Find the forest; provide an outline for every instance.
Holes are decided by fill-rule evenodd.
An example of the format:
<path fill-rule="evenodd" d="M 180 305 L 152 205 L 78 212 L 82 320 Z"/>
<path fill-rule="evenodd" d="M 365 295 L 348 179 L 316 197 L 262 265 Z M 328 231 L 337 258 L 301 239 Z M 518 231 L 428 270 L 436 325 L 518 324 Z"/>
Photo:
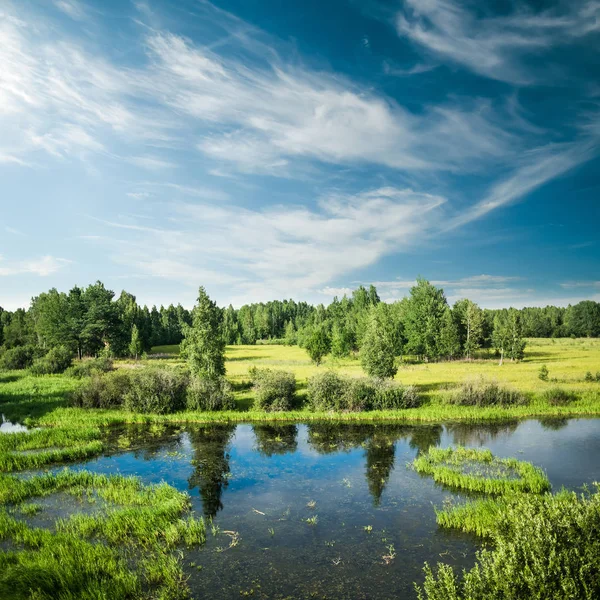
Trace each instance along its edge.
<path fill-rule="evenodd" d="M 349 296 L 334 300 L 327 306 L 287 300 L 243 305 L 237 309 L 230 305 L 220 309 L 220 329 L 225 345 L 274 343 L 305 347 L 315 362 L 330 353 L 334 357 L 344 357 L 361 350 L 372 321 L 379 336 L 383 333 L 395 356 L 409 354 L 423 360 L 470 358 L 481 348 L 491 348 L 510 359 L 522 358 L 526 338 L 600 337 L 600 303 L 589 300 L 565 307 L 552 306 L 494 310 L 483 309 L 469 299 L 462 299 L 450 306 L 443 290 L 420 278 L 406 297 L 393 303 L 382 302 L 375 287 L 359 287 Z M 0 309 L 0 358 L 13 368 L 26 367 L 53 348 L 61 348 L 76 356 L 137 357 L 157 346 L 179 344 L 192 323 L 192 312 L 179 304 L 151 308 L 139 305 L 134 295 L 124 291 L 118 296 L 99 281 L 85 288 L 75 287 L 66 293 L 52 289 L 33 298 L 28 309 L 18 309 L 13 312 Z"/>

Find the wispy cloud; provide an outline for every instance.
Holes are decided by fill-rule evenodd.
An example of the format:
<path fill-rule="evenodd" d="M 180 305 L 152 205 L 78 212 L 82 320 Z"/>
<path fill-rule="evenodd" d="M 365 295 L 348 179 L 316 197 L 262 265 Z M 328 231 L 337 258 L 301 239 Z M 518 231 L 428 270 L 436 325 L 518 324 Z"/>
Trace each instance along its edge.
<path fill-rule="evenodd" d="M 515 202 L 521 200 L 534 190 L 585 162 L 597 154 L 600 146 L 600 138 L 584 138 L 575 142 L 554 145 L 531 152 L 523 157 L 525 165 L 518 168 L 504 179 L 494 184 L 484 198 L 450 220 L 445 227 L 447 231 L 483 217 L 492 211 Z"/>
<path fill-rule="evenodd" d="M 442 218 L 441 210 L 446 200 L 442 197 L 418 193 L 408 189 L 382 188 L 354 195 L 330 194 L 322 198 L 316 208 L 301 206 L 272 206 L 256 211 L 237 206 L 180 203 L 173 206 L 173 228 L 150 227 L 136 223 L 105 223 L 109 228 L 133 231 L 135 238 L 112 237 L 109 245 L 118 250 L 113 259 L 153 275 L 172 279 L 194 286 L 200 281 L 213 281 L 228 284 L 230 294 L 239 302 L 262 300 L 275 296 L 306 295 L 355 269 L 371 265 L 385 255 L 408 247 L 427 234 L 432 224 Z"/>
<path fill-rule="evenodd" d="M 85 16 L 85 11 L 83 5 L 77 0 L 54 0 L 54 5 L 60 10 L 66 14 L 73 19 L 78 20 L 82 20 Z"/>
<path fill-rule="evenodd" d="M 524 64 L 523 57 L 538 54 L 554 46 L 580 41 L 583 36 L 600 30 L 600 3 L 593 1 L 575 1 L 565 5 L 566 10 L 553 9 L 540 12 L 528 12 L 522 6 L 506 16 L 477 16 L 465 6 L 454 0 L 405 0 L 405 10 L 397 15 L 396 26 L 399 33 L 435 54 L 467 67 L 477 73 L 492 78 L 519 84 L 531 84 L 538 79 L 537 74 Z"/>
<path fill-rule="evenodd" d="M 0 256 L 0 276 L 7 276 L 27 274 L 34 274 L 40 276 L 45 276 L 52 275 L 72 262 L 63 258 L 59 258 L 48 255 L 35 259 L 9 262 Z"/>
<path fill-rule="evenodd" d="M 600 288 L 600 280 L 596 281 L 592 280 L 586 280 L 582 281 L 569 281 L 561 283 L 560 286 L 565 289 L 584 288 Z"/>

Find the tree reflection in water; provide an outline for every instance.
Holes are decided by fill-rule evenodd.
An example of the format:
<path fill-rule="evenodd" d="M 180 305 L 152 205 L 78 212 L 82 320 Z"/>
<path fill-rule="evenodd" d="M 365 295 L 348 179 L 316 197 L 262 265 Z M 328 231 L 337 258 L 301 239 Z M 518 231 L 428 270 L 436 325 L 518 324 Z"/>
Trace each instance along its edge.
<path fill-rule="evenodd" d="M 213 518 L 223 507 L 221 499 L 224 490 L 228 485 L 230 472 L 228 446 L 236 427 L 235 425 L 214 425 L 200 428 L 189 429 L 189 437 L 194 450 L 194 472 L 188 480 L 189 488 L 192 489 L 198 486 L 202 502 L 204 515 L 208 518 Z"/>

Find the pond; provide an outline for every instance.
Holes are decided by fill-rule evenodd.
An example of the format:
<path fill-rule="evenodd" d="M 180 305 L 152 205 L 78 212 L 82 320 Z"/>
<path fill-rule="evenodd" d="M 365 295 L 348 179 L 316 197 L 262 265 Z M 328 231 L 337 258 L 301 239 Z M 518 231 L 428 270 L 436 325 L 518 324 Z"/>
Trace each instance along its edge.
<path fill-rule="evenodd" d="M 185 566 L 194 598 L 344 598 L 351 599 L 416 598 L 413 582 L 422 582 L 422 563 L 442 561 L 460 567 L 471 567 L 480 542 L 472 536 L 437 528 L 434 507 L 461 496 L 440 487 L 408 467 L 418 453 L 434 446 L 460 445 L 489 448 L 497 456 L 528 460 L 546 470 L 555 491 L 564 486 L 575 490 L 600 479 L 600 420 L 587 419 L 535 420 L 497 424 L 454 424 L 421 426 L 333 424 L 327 423 L 272 425 L 267 424 L 137 428 L 114 431 L 112 442 L 119 450 L 75 466 L 101 472 L 140 476 L 144 482 L 164 481 L 191 494 L 194 509 L 213 521 L 214 536 L 209 525 L 207 544 L 199 550 L 185 551 Z"/>

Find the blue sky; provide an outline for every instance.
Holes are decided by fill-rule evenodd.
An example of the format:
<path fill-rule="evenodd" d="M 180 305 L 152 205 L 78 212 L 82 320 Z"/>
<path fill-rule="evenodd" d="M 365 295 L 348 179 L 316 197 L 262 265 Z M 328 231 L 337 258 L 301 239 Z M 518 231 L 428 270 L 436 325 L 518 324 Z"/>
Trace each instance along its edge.
<path fill-rule="evenodd" d="M 384 299 L 402 298 L 419 274 L 443 286 L 451 302 L 466 295 L 486 307 L 562 304 L 600 296 L 600 1 L 550 2 L 427 0 L 306 0 L 296 3 L 261 0 L 223 0 L 213 4 L 199 0 L 4 0 L 0 8 L 0 305 L 10 309 L 28 305 L 30 297 L 53 286 L 63 290 L 100 279 L 114 290 L 128 289 L 143 303 L 192 305 L 200 284 L 222 305 L 289 297 L 324 303 L 358 285 L 375 283 Z"/>

